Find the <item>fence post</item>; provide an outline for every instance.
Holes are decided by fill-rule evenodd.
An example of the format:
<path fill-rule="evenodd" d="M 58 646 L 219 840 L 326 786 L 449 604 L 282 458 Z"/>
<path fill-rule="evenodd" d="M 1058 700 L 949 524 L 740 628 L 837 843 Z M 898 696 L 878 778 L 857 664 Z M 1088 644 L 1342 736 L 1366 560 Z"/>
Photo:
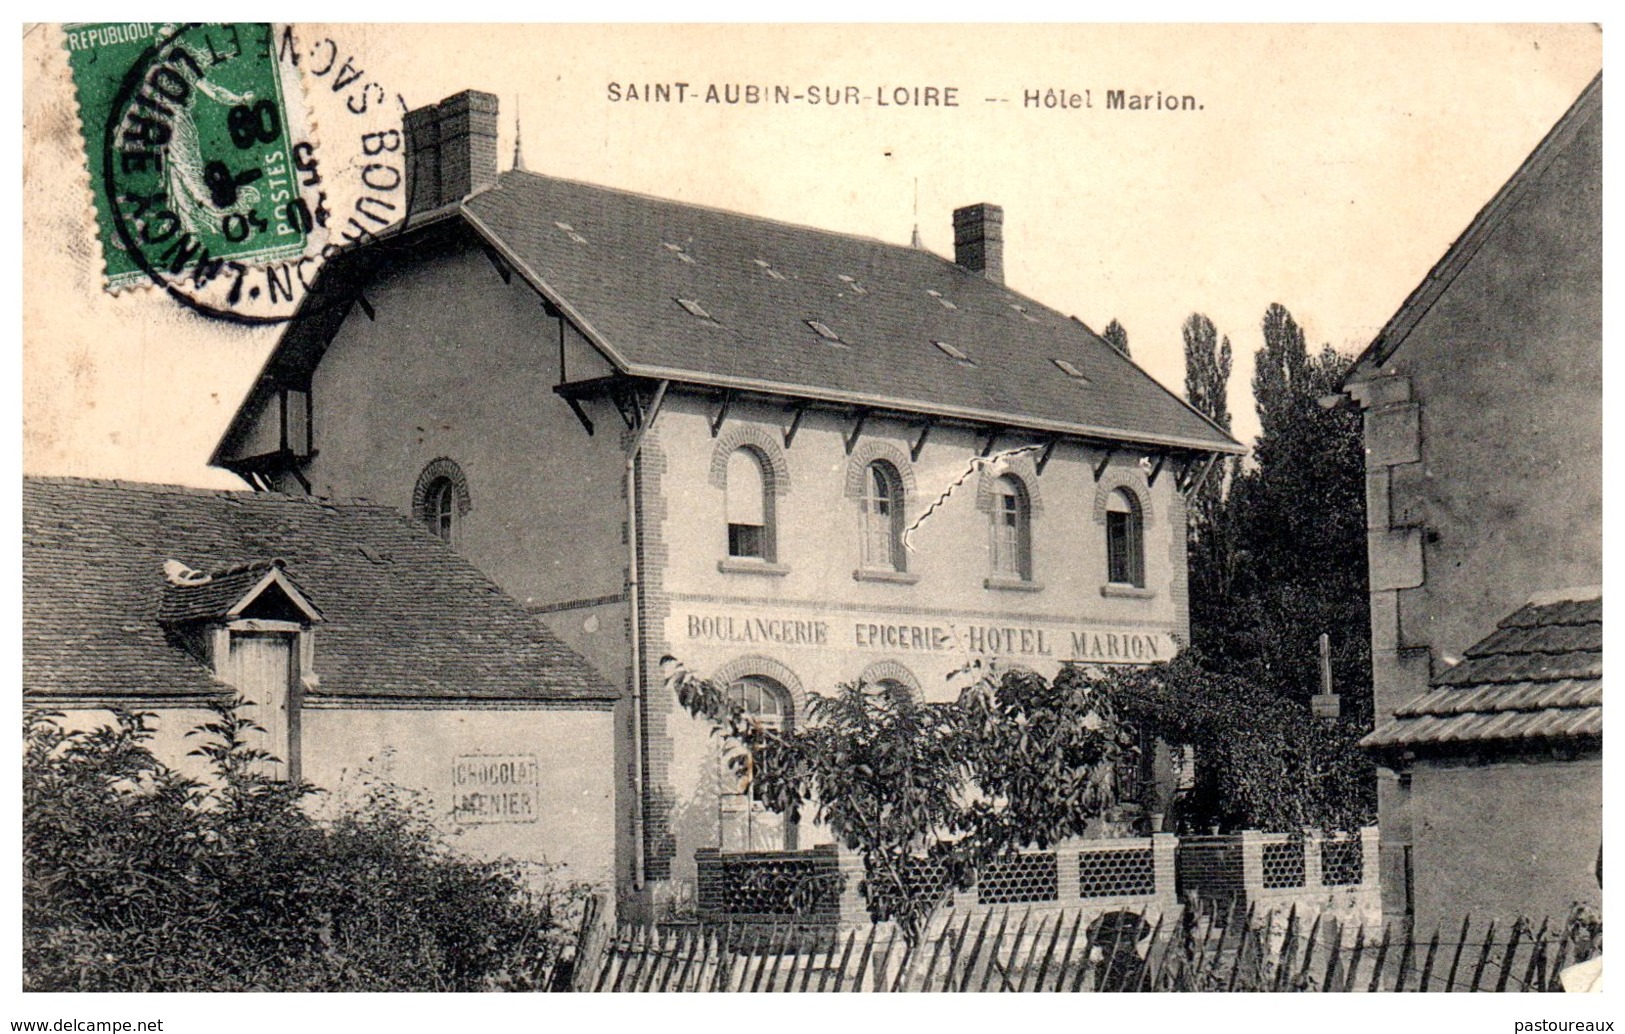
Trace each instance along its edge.
<path fill-rule="evenodd" d="M 1158 832 L 1151 835 L 1152 860 L 1154 877 L 1153 895 L 1163 910 L 1171 910 L 1178 905 L 1177 884 L 1177 855 L 1179 840 L 1175 833 Z"/>
<path fill-rule="evenodd" d="M 1303 839 L 1304 861 L 1304 884 L 1306 891 L 1319 891 L 1324 889 L 1323 858 L 1322 846 L 1324 835 L 1320 829 L 1305 829 Z"/>

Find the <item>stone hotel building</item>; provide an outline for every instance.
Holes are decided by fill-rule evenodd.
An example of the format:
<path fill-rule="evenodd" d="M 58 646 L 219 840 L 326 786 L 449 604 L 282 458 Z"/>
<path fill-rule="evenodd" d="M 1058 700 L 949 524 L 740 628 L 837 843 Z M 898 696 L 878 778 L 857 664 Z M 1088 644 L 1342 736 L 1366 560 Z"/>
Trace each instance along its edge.
<path fill-rule="evenodd" d="M 404 221 L 330 262 L 237 413 L 212 461 L 268 491 L 371 498 L 411 513 L 536 614 L 621 690 L 613 755 L 597 760 L 616 776 L 617 877 L 625 915 L 658 911 L 693 894 L 696 850 L 810 848 L 828 837 L 815 827 L 788 828 L 727 784 L 711 731 L 681 710 L 662 681 L 663 657 L 726 685 L 766 721 L 795 723 L 809 693 L 856 681 L 939 700 L 958 691 L 951 674 L 980 659 L 1055 672 L 1064 661 L 1134 665 L 1172 657 L 1187 633 L 1185 495 L 1237 443 L 1076 320 L 1004 286 L 1002 210 L 982 203 L 955 211 L 953 256 L 535 174 L 520 167 L 498 174 L 496 98 L 470 91 L 407 114 L 401 139 L 410 199 Z"/>

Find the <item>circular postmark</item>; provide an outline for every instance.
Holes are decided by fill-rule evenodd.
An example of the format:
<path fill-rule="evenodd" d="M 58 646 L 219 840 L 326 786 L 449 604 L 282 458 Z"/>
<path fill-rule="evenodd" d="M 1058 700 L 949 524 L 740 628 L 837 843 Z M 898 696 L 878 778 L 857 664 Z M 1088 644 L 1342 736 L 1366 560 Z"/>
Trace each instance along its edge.
<path fill-rule="evenodd" d="M 365 81 L 330 39 L 302 47 L 290 26 L 194 23 L 145 27 L 70 26 L 68 40 L 86 135 L 108 288 L 115 290 L 148 282 L 201 315 L 251 325 L 284 323 L 304 304 L 321 266 L 345 244 L 360 242 L 396 219 L 404 192 L 399 130 L 381 85 Z M 355 182 L 334 183 L 319 160 L 298 66 L 303 55 L 315 76 L 330 76 L 332 115 L 362 120 L 359 154 L 345 166 Z M 332 204 L 349 204 L 346 221 L 333 217 Z M 329 225 L 337 221 L 350 227 L 335 235 Z"/>
<path fill-rule="evenodd" d="M 160 29 L 123 72 L 106 111 L 100 150 L 107 274 L 114 287 L 145 278 L 181 303 L 203 314 L 245 323 L 281 322 L 291 316 L 298 297 L 290 282 L 274 277 L 264 286 L 250 282 L 252 273 L 281 263 L 289 276 L 318 252 L 326 233 L 319 171 L 297 92 L 297 77 L 284 75 L 270 24 L 212 25 L 191 23 Z"/>

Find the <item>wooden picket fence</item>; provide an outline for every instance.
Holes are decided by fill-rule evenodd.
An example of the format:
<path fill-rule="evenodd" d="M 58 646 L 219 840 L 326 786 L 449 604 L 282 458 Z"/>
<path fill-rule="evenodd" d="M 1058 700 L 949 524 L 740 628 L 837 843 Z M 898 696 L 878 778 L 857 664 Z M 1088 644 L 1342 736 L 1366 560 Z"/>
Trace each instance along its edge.
<path fill-rule="evenodd" d="M 583 926 L 569 983 L 572 990 L 617 992 L 1064 991 L 1542 991 L 1556 989 L 1558 972 L 1594 949 L 1561 923 L 1463 923 L 1422 937 L 1407 937 L 1391 924 L 1375 931 L 1321 917 L 1303 923 L 1295 909 L 1284 914 L 1232 908 L 1224 913 L 1186 908 L 1152 925 L 1123 911 L 1085 924 L 1085 913 L 1002 911 L 946 918 L 914 949 L 888 924 L 838 930 L 780 925 L 705 926 L 696 924 Z"/>

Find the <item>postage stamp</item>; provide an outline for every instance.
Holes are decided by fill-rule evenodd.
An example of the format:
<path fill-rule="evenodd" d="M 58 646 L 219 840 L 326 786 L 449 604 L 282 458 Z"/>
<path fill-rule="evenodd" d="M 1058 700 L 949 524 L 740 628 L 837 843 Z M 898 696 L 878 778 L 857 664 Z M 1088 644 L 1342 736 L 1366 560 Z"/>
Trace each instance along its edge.
<path fill-rule="evenodd" d="M 275 285 L 251 283 L 247 275 L 256 266 L 309 253 L 320 245 L 321 183 L 296 69 L 278 59 L 275 28 L 267 23 L 211 24 L 104 23 L 71 25 L 65 31 L 107 288 L 113 292 L 151 282 L 200 311 L 251 322 L 282 318 L 267 308 L 279 299 L 260 299 Z"/>

